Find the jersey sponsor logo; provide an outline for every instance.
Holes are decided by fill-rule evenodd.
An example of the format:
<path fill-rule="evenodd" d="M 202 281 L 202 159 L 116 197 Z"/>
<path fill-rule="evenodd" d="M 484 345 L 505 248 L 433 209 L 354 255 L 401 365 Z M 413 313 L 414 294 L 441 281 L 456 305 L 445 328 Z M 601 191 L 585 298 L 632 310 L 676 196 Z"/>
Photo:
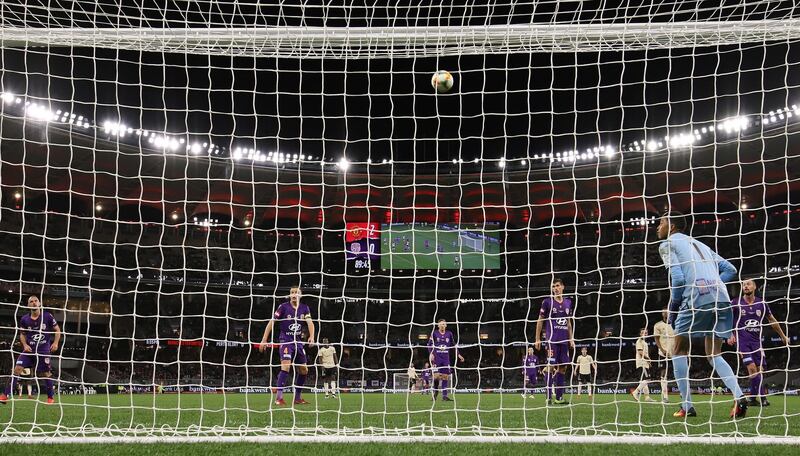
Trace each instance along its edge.
<path fill-rule="evenodd" d="M 704 295 L 710 293 L 709 287 L 710 283 L 705 279 L 697 279 L 695 282 L 698 289 L 700 295 Z"/>
<path fill-rule="evenodd" d="M 556 321 L 556 326 L 566 328 L 567 323 L 567 319 L 565 318 L 558 318 Z"/>
<path fill-rule="evenodd" d="M 31 337 L 32 341 L 36 342 L 37 343 L 42 342 L 45 336 L 42 334 L 36 334 Z"/>
<path fill-rule="evenodd" d="M 294 323 L 290 325 L 289 325 L 288 329 L 293 332 L 295 333 L 299 332 L 301 328 L 301 324 L 299 323 Z"/>
<path fill-rule="evenodd" d="M 760 322 L 758 320 L 754 319 L 748 319 L 750 320 L 746 320 L 744 326 L 746 330 L 751 331 L 758 331 L 760 326 Z"/>

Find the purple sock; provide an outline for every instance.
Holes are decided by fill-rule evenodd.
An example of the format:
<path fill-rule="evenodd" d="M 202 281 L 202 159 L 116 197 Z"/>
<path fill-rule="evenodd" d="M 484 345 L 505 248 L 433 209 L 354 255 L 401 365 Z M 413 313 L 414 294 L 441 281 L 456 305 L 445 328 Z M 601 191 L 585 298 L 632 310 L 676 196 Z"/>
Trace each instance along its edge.
<path fill-rule="evenodd" d="M 555 376 L 556 390 L 556 398 L 557 400 L 561 400 L 563 396 L 564 390 L 564 374 L 560 372 L 557 372 Z"/>
<path fill-rule="evenodd" d="M 294 397 L 295 401 L 300 400 L 301 398 L 302 391 L 302 387 L 305 383 L 306 378 L 307 374 L 299 374 L 296 376 L 295 383 L 295 392 Z"/>
<path fill-rule="evenodd" d="M 48 399 L 52 399 L 54 396 L 54 391 L 53 382 L 52 378 L 46 378 L 45 381 L 45 385 Z"/>
<path fill-rule="evenodd" d="M 546 386 L 546 390 L 547 398 L 549 401 L 552 397 L 552 392 L 553 376 L 550 372 L 545 374 Z"/>
<path fill-rule="evenodd" d="M 280 370 L 277 381 L 277 393 L 276 400 L 283 400 L 283 388 L 285 384 L 286 380 L 288 376 L 288 371 Z"/>
<path fill-rule="evenodd" d="M 763 374 L 759 373 L 754 376 L 750 378 L 750 393 L 753 398 L 758 397 L 762 392 L 762 375 Z"/>
<path fill-rule="evenodd" d="M 11 381 L 9 385 L 7 386 L 6 391 L 6 396 L 11 397 L 12 397 L 17 388 L 18 379 L 16 375 L 12 374 Z"/>
<path fill-rule="evenodd" d="M 441 383 L 442 392 L 442 396 L 443 398 L 447 398 L 448 396 L 448 385 L 449 381 L 447 380 L 442 380 Z"/>

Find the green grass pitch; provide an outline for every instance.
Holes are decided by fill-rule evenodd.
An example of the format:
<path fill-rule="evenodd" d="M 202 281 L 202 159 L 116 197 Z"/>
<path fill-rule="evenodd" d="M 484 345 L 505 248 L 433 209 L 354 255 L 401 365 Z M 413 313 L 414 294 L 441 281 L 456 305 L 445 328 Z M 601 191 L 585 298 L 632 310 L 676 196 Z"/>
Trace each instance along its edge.
<path fill-rule="evenodd" d="M 321 395 L 305 394 L 310 404 L 300 406 L 276 407 L 271 404 L 271 394 L 197 394 L 60 396 L 57 404 L 50 406 L 31 400 L 14 400 L 0 408 L 0 441 L 26 433 L 76 432 L 81 427 L 90 434 L 92 429 L 106 429 L 105 435 L 122 435 L 126 429 L 164 429 L 169 436 L 175 429 L 182 435 L 192 435 L 198 429 L 209 430 L 215 427 L 244 430 L 244 435 L 266 435 L 278 428 L 345 430 L 370 433 L 410 431 L 427 435 L 478 435 L 478 428 L 485 434 L 501 428 L 513 435 L 543 435 L 548 431 L 561 434 L 592 435 L 608 434 L 625 435 L 689 435 L 800 436 L 800 398 L 774 396 L 771 408 L 752 408 L 746 419 L 735 421 L 728 419 L 731 397 L 695 396 L 698 417 L 688 420 L 675 419 L 670 415 L 677 408 L 675 396 L 672 404 L 636 403 L 629 396 L 597 395 L 592 402 L 587 396 L 572 397 L 570 406 L 546 406 L 542 396 L 531 399 L 515 394 L 455 394 L 455 402 L 432 402 L 427 395 L 398 393 L 346 393 L 335 399 L 326 399 Z M 366 443 L 362 444 L 279 444 L 280 448 L 309 448 L 315 451 L 336 451 L 337 455 L 364 454 L 422 454 L 423 450 L 444 447 L 478 454 L 503 454 L 529 451 L 531 444 L 514 445 L 441 443 L 408 445 Z M 158 444 L 96 445 L 87 448 L 105 454 L 207 454 L 232 451 L 243 454 L 265 451 L 258 454 L 296 454 L 247 443 L 228 444 L 176 445 Z M 719 446 L 685 445 L 685 454 L 714 455 Z M 58 454 L 76 454 L 88 451 L 81 445 L 59 446 Z M 557 454 L 565 444 L 532 445 L 538 450 Z M 584 454 L 602 454 L 604 445 L 580 445 Z M 646 448 L 624 446 L 624 451 L 639 454 L 652 453 Z M 13 449 L 26 447 L 0 446 L 2 454 L 18 454 Z M 725 450 L 724 455 L 742 454 Z M 744 446 L 750 453 L 760 450 Z M 566 445 L 576 451 L 578 445 Z"/>
<path fill-rule="evenodd" d="M 381 269 L 388 269 L 498 269 L 500 265 L 500 247 L 499 243 L 485 242 L 484 246 L 485 252 L 476 252 L 466 246 L 459 246 L 459 236 L 457 232 L 438 230 L 433 225 L 419 225 L 403 224 L 401 225 L 391 225 L 390 229 L 381 232 Z M 404 251 L 403 235 L 412 241 L 411 251 Z M 441 245 L 443 252 L 437 252 L 436 245 Z M 396 238 L 401 238 L 400 242 L 391 247 Z M 499 237 L 498 233 L 490 230 L 486 232 Z M 456 263 L 456 257 L 460 257 L 461 264 Z M 428 246 L 424 245 L 427 240 Z"/>

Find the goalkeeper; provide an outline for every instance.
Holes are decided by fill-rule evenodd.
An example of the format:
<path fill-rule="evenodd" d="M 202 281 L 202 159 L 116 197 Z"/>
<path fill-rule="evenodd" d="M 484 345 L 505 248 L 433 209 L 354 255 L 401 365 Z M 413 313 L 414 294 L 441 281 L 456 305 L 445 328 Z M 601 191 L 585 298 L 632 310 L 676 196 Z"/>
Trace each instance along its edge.
<path fill-rule="evenodd" d="M 663 240 L 659 246 L 659 253 L 669 272 L 671 292 L 669 323 L 674 323 L 675 336 L 674 353 L 672 358 L 675 377 L 682 400 L 682 407 L 672 416 L 679 417 L 696 416 L 689 389 L 689 363 L 688 358 L 690 337 L 703 336 L 705 340 L 705 350 L 714 370 L 734 395 L 735 403 L 730 415 L 736 418 L 745 417 L 747 409 L 747 403 L 730 366 L 721 355 L 722 341 L 731 337 L 733 326 L 733 313 L 725 283 L 735 277 L 737 271 L 731 263 L 721 257 L 704 244 L 683 233 L 685 222 L 683 214 L 674 211 L 663 215 L 657 230 L 658 238 Z"/>

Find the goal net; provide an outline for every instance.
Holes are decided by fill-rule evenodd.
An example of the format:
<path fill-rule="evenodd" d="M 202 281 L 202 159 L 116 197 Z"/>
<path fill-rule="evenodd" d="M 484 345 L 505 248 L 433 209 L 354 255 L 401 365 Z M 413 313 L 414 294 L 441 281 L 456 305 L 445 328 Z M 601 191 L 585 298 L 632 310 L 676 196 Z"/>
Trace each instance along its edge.
<path fill-rule="evenodd" d="M 404 439 L 673 442 L 677 440 L 798 443 L 800 428 L 798 313 L 800 162 L 800 18 L 795 10 L 756 1 L 707 8 L 705 2 L 645 2 L 647 6 L 596 9 L 585 2 L 495 2 L 474 6 L 303 2 L 151 3 L 142 8 L 80 2 L 71 7 L 34 0 L 0 7 L 2 55 L 0 140 L 0 356 L 1 440 L 157 440 Z M 711 324 L 725 339 L 718 356 L 707 359 L 702 339 Z M 673 210 L 685 215 L 672 217 L 661 234 L 662 215 Z M 412 395 L 409 365 L 418 373 Z M 661 316 L 672 302 L 680 314 Z"/>
<path fill-rule="evenodd" d="M 471 234 L 472 233 L 459 234 L 461 245 L 466 247 L 476 252 L 483 252 L 483 239 L 471 237 L 475 235 Z"/>

